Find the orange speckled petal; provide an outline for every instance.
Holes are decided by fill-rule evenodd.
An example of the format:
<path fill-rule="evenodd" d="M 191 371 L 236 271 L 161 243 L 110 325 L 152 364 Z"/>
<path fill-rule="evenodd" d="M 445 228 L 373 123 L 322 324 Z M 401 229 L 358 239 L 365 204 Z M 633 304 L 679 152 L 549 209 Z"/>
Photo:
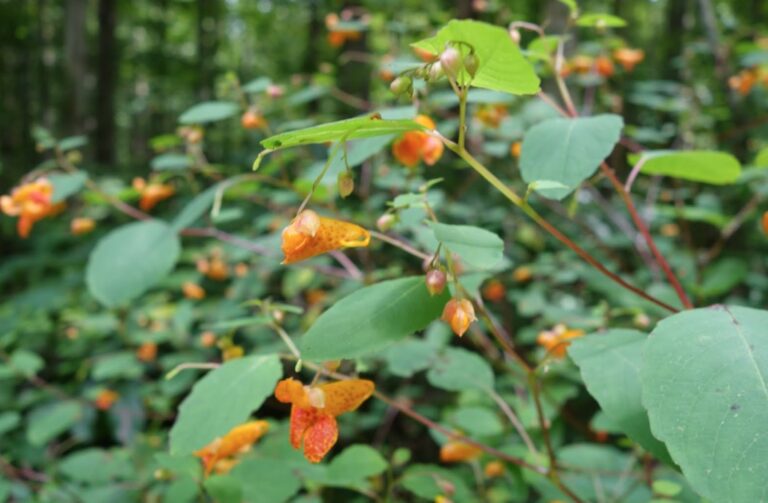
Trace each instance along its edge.
<path fill-rule="evenodd" d="M 325 394 L 325 407 L 322 411 L 333 416 L 337 416 L 344 413 L 356 410 L 361 404 L 371 396 L 375 388 L 374 384 L 371 380 L 356 379 L 352 380 L 340 381 L 322 385 L 320 387 Z"/>
<path fill-rule="evenodd" d="M 316 409 L 310 407 L 306 408 L 300 407 L 294 405 L 291 410 L 289 439 L 291 444 L 295 449 L 299 449 L 302 445 L 302 441 L 306 432 L 317 419 L 320 414 L 318 413 Z"/>
<path fill-rule="evenodd" d="M 292 378 L 287 378 L 278 382 L 274 393 L 277 400 L 283 403 L 295 403 L 301 401 L 305 394 L 304 388 L 302 383 Z"/>
<path fill-rule="evenodd" d="M 18 219 L 17 224 L 17 231 L 19 236 L 24 239 L 28 237 L 30 233 L 35 220 L 27 216 L 22 214 Z"/>
<path fill-rule="evenodd" d="M 437 127 L 436 126 L 433 120 L 429 117 L 425 115 L 419 115 L 413 120 L 417 123 L 429 129 L 433 130 Z"/>
<path fill-rule="evenodd" d="M 328 218 L 320 217 L 320 226 L 315 236 L 309 237 L 304 245 L 296 249 L 284 249 L 285 257 L 283 264 L 289 264 L 304 260 L 330 251 L 344 248 L 369 246 L 370 235 L 367 230 L 355 224 Z"/>
<path fill-rule="evenodd" d="M 333 416 L 326 414 L 317 414 L 316 419 L 306 431 L 304 438 L 304 455 L 307 460 L 313 463 L 319 463 L 336 443 L 338 438 L 338 426 L 336 420 Z"/>
<path fill-rule="evenodd" d="M 261 438 L 269 430 L 269 425 L 266 421 L 260 420 L 255 421 L 250 421 L 241 425 L 237 426 L 228 432 L 223 438 L 219 450 L 219 457 L 227 457 L 236 453 L 244 447 L 249 446 Z"/>
<path fill-rule="evenodd" d="M 399 162 L 407 167 L 414 167 L 421 161 L 422 144 L 424 133 L 418 132 L 411 132 L 403 135 L 403 137 L 393 143 L 392 149 L 393 155 Z"/>

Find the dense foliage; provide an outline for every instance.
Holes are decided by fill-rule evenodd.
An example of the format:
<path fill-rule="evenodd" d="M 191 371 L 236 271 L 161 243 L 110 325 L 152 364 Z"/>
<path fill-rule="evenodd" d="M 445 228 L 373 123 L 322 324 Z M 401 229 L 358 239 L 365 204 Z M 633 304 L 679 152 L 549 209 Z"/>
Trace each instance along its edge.
<path fill-rule="evenodd" d="M 623 3 L 613 10 L 599 2 L 458 2 L 455 12 L 436 2 L 362 3 L 353 7 L 314 2 L 98 2 L 97 33 L 89 31 L 89 4 L 78 0 L 59 5 L 0 2 L 0 15 L 18 23 L 8 68 L 31 64 L 20 59 L 36 37 L 43 63 L 21 102 L 3 98 L 22 126 L 3 134 L 0 208 L 4 253 L 0 272 L 0 501 L 215 501 L 219 502 L 414 501 L 756 502 L 764 499 L 768 435 L 768 324 L 766 267 L 768 156 L 762 124 L 768 85 L 768 36 L 745 19 L 741 1 Z M 67 61 L 60 69 L 44 56 L 56 37 L 46 21 L 64 17 Z M 83 53 L 92 46 L 97 55 L 96 104 L 89 110 Z M 60 88 L 39 76 L 66 73 Z M 3 85 L 25 83 L 10 75 Z"/>

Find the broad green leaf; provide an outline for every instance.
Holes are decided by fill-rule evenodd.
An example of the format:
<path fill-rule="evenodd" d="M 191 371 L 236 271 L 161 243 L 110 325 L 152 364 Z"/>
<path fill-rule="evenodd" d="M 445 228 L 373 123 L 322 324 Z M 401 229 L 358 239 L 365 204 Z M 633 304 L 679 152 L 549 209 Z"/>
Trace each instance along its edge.
<path fill-rule="evenodd" d="M 478 227 L 462 225 L 452 225 L 430 222 L 436 239 L 441 242 L 449 250 L 457 254 L 464 263 L 478 269 L 487 269 L 492 268 L 503 258 L 504 242 L 498 235 Z"/>
<path fill-rule="evenodd" d="M 71 150 L 83 147 L 87 145 L 88 141 L 87 137 L 83 135 L 78 135 L 76 136 L 72 136 L 61 139 L 58 143 L 58 147 L 61 151 L 65 152 Z"/>
<path fill-rule="evenodd" d="M 503 433 L 503 426 L 497 414 L 489 408 L 476 406 L 469 406 L 458 409 L 454 414 L 452 418 L 457 427 L 471 436 L 494 436 Z"/>
<path fill-rule="evenodd" d="M 243 494 L 243 501 L 266 503 L 284 503 L 297 493 L 301 487 L 301 480 L 294 471 L 292 465 L 284 460 L 276 458 L 272 459 L 260 459 L 247 459 L 241 462 L 230 472 L 231 476 L 241 481 Z"/>
<path fill-rule="evenodd" d="M 271 79 L 267 77 L 259 77 L 245 84 L 243 84 L 241 88 L 243 92 L 250 93 L 260 93 L 266 91 L 267 89 L 272 83 Z"/>
<path fill-rule="evenodd" d="M 329 485 L 340 486 L 357 486 L 364 485 L 367 478 L 372 477 L 381 473 L 387 469 L 388 464 L 378 451 L 369 446 L 359 444 L 348 447 L 338 455 L 333 458 L 329 466 L 325 477 Z"/>
<path fill-rule="evenodd" d="M 18 349 L 11 355 L 10 362 L 14 369 L 26 377 L 30 377 L 36 374 L 44 365 L 43 359 L 36 353 L 23 349 Z"/>
<path fill-rule="evenodd" d="M 463 479 L 458 473 L 435 465 L 415 464 L 408 467 L 402 476 L 399 482 L 403 488 L 421 498 L 432 501 L 439 495 L 445 495 L 445 488 L 447 485 L 453 487 L 452 499 L 458 502 L 473 501 L 472 494 Z"/>
<path fill-rule="evenodd" d="M 67 400 L 36 408 L 31 412 L 27 418 L 27 425 L 26 434 L 28 442 L 35 446 L 40 446 L 45 444 L 60 434 L 71 428 L 75 422 L 79 420 L 82 414 L 82 409 L 80 404 L 73 400 Z"/>
<path fill-rule="evenodd" d="M 414 130 L 424 130 L 423 126 L 411 120 L 389 120 L 379 119 L 372 116 L 363 116 L 324 124 L 304 129 L 290 131 L 269 137 L 261 141 L 262 146 L 268 149 L 286 148 L 295 146 L 330 142 L 345 139 L 349 140 L 401 133 Z"/>
<path fill-rule="evenodd" d="M 746 261 L 733 257 L 728 257 L 717 261 L 707 267 L 702 273 L 702 280 L 700 285 L 696 289 L 696 293 L 701 296 L 706 298 L 710 298 L 726 294 L 741 283 L 745 279 L 749 273 L 749 267 Z"/>
<path fill-rule="evenodd" d="M 440 315 L 445 304 L 449 299 L 448 288 L 440 295 L 430 296 L 422 276 L 386 281 L 360 289 L 337 302 L 320 316 L 301 340 L 302 357 L 309 360 L 320 361 L 359 357 L 382 349 L 396 341 L 424 328 Z"/>
<path fill-rule="evenodd" d="M 106 450 L 95 448 L 89 448 L 77 451 L 65 457 L 59 465 L 59 471 L 70 479 L 89 484 L 103 484 L 115 479 L 127 479 L 133 477 L 133 467 L 126 451 L 118 449 Z"/>
<path fill-rule="evenodd" d="M 768 437 L 765 433 L 765 426 L 768 422 L 768 342 L 768 311 L 742 307 L 717 305 L 712 307 L 685 311 L 662 320 L 646 340 L 641 371 L 643 405 L 648 409 L 652 433 L 666 444 L 670 453 L 694 488 L 709 500 L 720 502 L 747 502 L 764 500 L 766 485 L 764 476 L 768 454 Z"/>
<path fill-rule="evenodd" d="M 561 3 L 568 7 L 569 11 L 570 11 L 572 16 L 578 14 L 578 5 L 576 1 L 577 0 L 559 0 L 560 2 Z"/>
<path fill-rule="evenodd" d="M 90 293 L 105 306 L 112 307 L 125 303 L 138 297 L 165 277 L 174 267 L 181 250 L 180 238 L 167 223 L 156 220 L 149 220 L 127 224 L 114 230 L 101 239 L 91 253 L 88 262 L 86 272 L 86 281 Z"/>
<path fill-rule="evenodd" d="M 193 163 L 191 158 L 188 155 L 170 152 L 155 157 L 150 161 L 150 165 L 153 170 L 160 171 L 174 171 L 183 170 L 190 167 Z"/>
<path fill-rule="evenodd" d="M 207 212 L 211 207 L 216 197 L 217 191 L 222 190 L 222 184 L 227 182 L 222 182 L 208 188 L 204 191 L 196 195 L 181 211 L 171 223 L 172 228 L 178 232 L 187 227 L 191 226 Z"/>
<path fill-rule="evenodd" d="M 650 175 L 661 175 L 693 181 L 717 185 L 724 185 L 736 182 L 741 173 L 741 166 L 738 160 L 730 154 L 722 152 L 703 151 L 659 151 L 645 152 L 641 172 Z M 630 157 L 631 162 L 636 157 Z"/>
<path fill-rule="evenodd" d="M 526 49 L 526 55 L 530 58 L 539 59 L 545 61 L 549 61 L 556 51 L 560 40 L 559 36 L 548 35 L 550 36 L 538 37 L 530 42 Z"/>
<path fill-rule="evenodd" d="M 241 503 L 243 500 L 242 482 L 238 479 L 230 475 L 214 475 L 205 479 L 204 486 L 207 493 L 218 503 Z"/>
<path fill-rule="evenodd" d="M 229 361 L 207 374 L 197 382 L 190 393 L 180 406 L 178 417 L 170 432 L 170 454 L 189 454 L 201 448 L 217 438 L 224 435 L 232 428 L 248 420 L 252 412 L 260 407 L 266 398 L 271 395 L 278 380 L 282 375 L 282 367 L 278 358 L 273 355 L 267 356 L 251 356 Z"/>
<path fill-rule="evenodd" d="M 594 174 L 600 163 L 610 154 L 620 137 L 623 121 L 621 117 L 611 114 L 605 114 L 592 117 L 571 119 L 557 118 L 544 121 L 531 128 L 526 134 L 523 141 L 520 162 L 521 173 L 524 181 L 529 184 L 541 181 L 558 182 L 569 188 L 540 188 L 536 190 L 545 197 L 559 200 L 564 198 L 581 183 Z"/>
<path fill-rule="evenodd" d="M 613 15 L 602 13 L 586 13 L 578 17 L 577 26 L 603 28 L 609 27 L 623 27 L 627 25 L 626 21 L 619 17 Z"/>
<path fill-rule="evenodd" d="M 21 415 L 17 412 L 13 411 L 9 411 L 0 413 L 0 437 L 5 433 L 12 430 L 21 423 Z"/>
<path fill-rule="evenodd" d="M 437 358 L 427 374 L 427 379 L 433 386 L 450 391 L 462 391 L 472 389 L 479 389 L 485 391 L 493 389 L 494 383 L 494 376 L 490 365 L 481 357 L 477 354 L 461 348 L 452 348 L 448 347 Z"/>
<path fill-rule="evenodd" d="M 400 342 L 393 345 L 384 353 L 384 358 L 387 364 L 388 370 L 393 374 L 400 377 L 409 378 L 419 371 L 426 370 L 431 364 L 436 355 L 436 346 L 427 341 L 418 339 L 413 339 Z"/>
<path fill-rule="evenodd" d="M 133 352 L 125 351 L 99 356 L 93 366 L 91 376 L 97 381 L 117 379 L 122 378 L 130 380 L 139 378 L 143 373 L 143 368 Z"/>
<path fill-rule="evenodd" d="M 53 186 L 53 193 L 51 199 L 51 203 L 58 203 L 75 194 L 81 190 L 87 179 L 87 174 L 81 170 L 74 173 L 59 173 L 46 176 Z"/>
<path fill-rule="evenodd" d="M 463 42 L 471 45 L 475 50 L 479 63 L 479 67 L 471 85 L 476 87 L 516 94 L 534 94 L 540 90 L 540 82 L 529 62 L 523 57 L 517 44 L 513 42 L 504 28 L 472 20 L 452 20 L 433 37 L 418 42 L 411 45 L 427 50 L 433 54 L 441 54 L 448 42 Z M 458 79 L 464 83 L 468 80 L 468 76 L 463 69 Z M 458 43 L 457 48 L 466 53 L 467 49 Z"/>
<path fill-rule="evenodd" d="M 185 111 L 179 118 L 179 123 L 184 124 L 199 124 L 213 122 L 229 118 L 237 114 L 240 108 L 237 103 L 225 101 L 208 101 L 193 106 Z"/>
<path fill-rule="evenodd" d="M 670 461 L 668 453 L 664 445 L 652 435 L 647 414 L 641 403 L 640 369 L 642 362 L 642 349 L 647 335 L 636 330 L 614 329 L 605 332 L 593 334 L 574 340 L 568 348 L 568 352 L 579 368 L 583 379 L 589 392 L 598 402 L 603 412 L 614 425 L 660 460 Z"/>
<path fill-rule="evenodd" d="M 768 168 L 768 147 L 765 147 L 760 150 L 756 156 L 753 165 L 759 168 Z"/>

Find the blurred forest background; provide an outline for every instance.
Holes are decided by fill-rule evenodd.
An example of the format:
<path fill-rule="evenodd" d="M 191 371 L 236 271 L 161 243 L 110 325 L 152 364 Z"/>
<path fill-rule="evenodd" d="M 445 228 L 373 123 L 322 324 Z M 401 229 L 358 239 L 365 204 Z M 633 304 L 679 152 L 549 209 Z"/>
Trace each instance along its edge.
<path fill-rule="evenodd" d="M 31 130 L 38 124 L 59 137 L 86 134 L 91 139 L 84 156 L 92 174 L 113 173 L 122 177 L 144 173 L 153 154 L 150 139 L 174 130 L 178 114 L 195 102 L 221 95 L 229 73 L 236 74 L 242 83 L 263 76 L 294 87 L 328 92 L 328 99 L 312 102 L 306 112 L 345 115 L 360 113 L 337 99 L 342 92 L 364 100 L 373 94 L 387 92 L 386 81 L 376 78 L 383 56 L 407 50 L 406 43 L 453 17 L 471 17 L 502 25 L 514 20 L 539 21 L 555 31 L 566 20 L 567 10 L 558 0 L 376 0 L 356 2 L 317 0 L 0 0 L 0 101 L 4 126 L 0 138 L 0 185 L 7 189 L 40 161 Z M 580 2 L 583 11 L 610 12 L 629 21 L 621 35 L 633 46 L 648 48 L 646 60 L 634 79 L 667 79 L 690 85 L 706 85 L 720 108 L 712 115 L 714 133 L 729 134 L 736 154 L 744 154 L 744 135 L 730 130 L 752 105 L 729 98 L 726 79 L 743 65 L 736 54 L 726 53 L 724 38 L 751 41 L 768 22 L 768 3 L 761 0 L 666 0 L 609 1 L 589 0 Z M 360 8 L 371 16 L 362 38 L 345 44 L 342 54 L 326 42 L 325 16 L 348 7 Z M 240 148 L 247 135 L 235 130 L 225 132 L 209 155 L 223 162 L 247 163 L 248 159 L 232 159 L 230 152 L 254 154 L 258 151 L 255 141 L 252 150 Z M 628 123 L 642 122 L 630 110 L 624 112 Z M 742 134 L 748 124 L 739 124 Z"/>

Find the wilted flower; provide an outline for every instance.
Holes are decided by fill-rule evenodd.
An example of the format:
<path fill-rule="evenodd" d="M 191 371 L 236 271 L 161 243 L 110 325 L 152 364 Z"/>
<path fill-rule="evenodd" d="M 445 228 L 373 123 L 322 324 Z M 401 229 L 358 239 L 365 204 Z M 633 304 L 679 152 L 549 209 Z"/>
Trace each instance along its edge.
<path fill-rule="evenodd" d="M 438 269 L 431 269 L 426 273 L 425 280 L 426 286 L 431 296 L 437 295 L 443 292 L 446 284 L 446 274 L 442 270 Z"/>
<path fill-rule="evenodd" d="M 363 228 L 354 224 L 338 220 L 318 216 L 312 210 L 304 210 L 282 231 L 282 250 L 285 256 L 283 264 L 290 264 L 316 256 L 330 251 L 344 248 L 369 246 L 370 238 L 369 232 Z"/>
<path fill-rule="evenodd" d="M 466 299 L 454 299 L 448 301 L 444 308 L 441 319 L 449 324 L 453 332 L 460 337 L 467 331 L 472 322 L 476 320 L 474 308 L 471 302 Z"/>
<path fill-rule="evenodd" d="M 209 475 L 219 461 L 221 461 L 249 448 L 254 443 L 260 439 L 269 429 L 269 425 L 266 421 L 260 420 L 245 423 L 232 429 L 223 437 L 219 437 L 201 449 L 195 452 L 194 455 L 200 458 L 203 464 L 206 475 Z"/>

